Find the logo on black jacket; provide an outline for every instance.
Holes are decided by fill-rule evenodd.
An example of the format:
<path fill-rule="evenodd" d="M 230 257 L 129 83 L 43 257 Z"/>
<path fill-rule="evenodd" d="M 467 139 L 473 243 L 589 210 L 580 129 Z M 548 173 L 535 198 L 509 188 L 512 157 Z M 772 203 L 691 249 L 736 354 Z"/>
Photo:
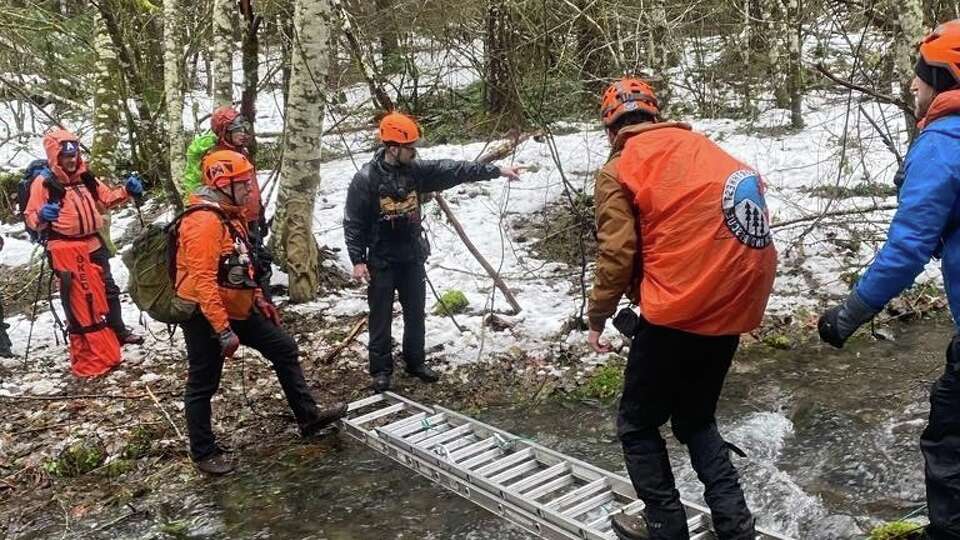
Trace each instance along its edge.
<path fill-rule="evenodd" d="M 740 242 L 752 248 L 761 249 L 769 246 L 772 242 L 772 238 L 765 200 L 763 194 L 762 182 L 758 173 L 754 171 L 742 169 L 731 174 L 726 180 L 722 198 L 722 207 L 727 227 Z"/>

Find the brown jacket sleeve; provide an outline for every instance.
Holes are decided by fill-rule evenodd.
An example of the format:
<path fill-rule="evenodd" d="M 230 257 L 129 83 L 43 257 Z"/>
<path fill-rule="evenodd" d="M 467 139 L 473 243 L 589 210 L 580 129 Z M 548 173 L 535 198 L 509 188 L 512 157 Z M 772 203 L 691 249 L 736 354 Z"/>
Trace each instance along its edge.
<path fill-rule="evenodd" d="M 614 314 L 621 296 L 630 289 L 639 244 L 637 236 L 634 211 L 629 194 L 619 183 L 611 171 L 616 171 L 615 158 L 597 174 L 594 197 L 596 208 L 596 218 L 598 245 L 598 250 L 594 281 L 589 300 L 588 309 L 589 326 L 591 330 L 602 331 L 607 319 Z"/>

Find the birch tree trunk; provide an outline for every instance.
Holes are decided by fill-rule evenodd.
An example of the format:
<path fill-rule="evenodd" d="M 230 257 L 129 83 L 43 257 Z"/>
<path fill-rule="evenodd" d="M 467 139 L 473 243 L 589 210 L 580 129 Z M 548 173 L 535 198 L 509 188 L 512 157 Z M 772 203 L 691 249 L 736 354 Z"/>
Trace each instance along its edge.
<path fill-rule="evenodd" d="M 232 105 L 233 99 L 233 67 L 232 63 L 234 43 L 233 14 L 233 0 L 214 0 L 212 17 L 213 25 L 213 41 L 212 62 L 214 107 Z"/>
<path fill-rule="evenodd" d="M 114 75 L 119 69 L 116 53 L 102 17 L 99 13 L 94 13 L 94 48 L 96 53 L 93 125 L 93 140 L 90 158 L 90 165 L 94 173 L 98 175 L 112 174 L 116 167 L 116 154 L 121 117 L 121 99 Z"/>
<path fill-rule="evenodd" d="M 97 176 L 112 176 L 116 169 L 117 148 L 121 121 L 121 100 L 118 83 L 114 75 L 119 69 L 117 56 L 104 21 L 99 12 L 94 12 L 94 48 L 96 53 L 95 72 L 95 83 L 93 121 L 93 139 L 90 158 L 90 170 Z M 116 247 L 111 240 L 110 227 L 110 211 L 103 211 L 104 225 L 99 231 L 102 240 L 109 252 L 115 255 Z"/>
<path fill-rule="evenodd" d="M 181 0 L 165 0 L 163 8 L 164 52 L 164 91 L 166 103 L 167 147 L 172 188 L 179 194 L 177 186 L 183 174 L 185 164 L 182 121 L 183 109 L 182 72 L 183 43 L 180 16 L 182 9 Z"/>
<path fill-rule="evenodd" d="M 900 97 L 912 110 L 915 103 L 910 87 L 913 78 L 917 51 L 916 46 L 924 37 L 922 4 L 920 0 L 890 0 L 888 12 L 896 14 L 897 26 L 894 36 L 894 72 L 900 86 Z M 916 121 L 911 114 L 904 113 L 904 119 L 911 142 L 916 134 Z"/>
<path fill-rule="evenodd" d="M 319 167 L 323 112 L 325 97 L 323 85 L 327 68 L 331 17 L 330 0 L 299 0 L 296 5 L 289 100 L 286 106 L 286 138 L 281 171 L 277 206 L 271 239 L 275 259 L 289 277 L 289 294 L 291 302 L 298 303 L 315 299 L 319 282 L 319 265 L 317 244 L 313 236 L 313 215 L 315 196 L 320 183 Z"/>

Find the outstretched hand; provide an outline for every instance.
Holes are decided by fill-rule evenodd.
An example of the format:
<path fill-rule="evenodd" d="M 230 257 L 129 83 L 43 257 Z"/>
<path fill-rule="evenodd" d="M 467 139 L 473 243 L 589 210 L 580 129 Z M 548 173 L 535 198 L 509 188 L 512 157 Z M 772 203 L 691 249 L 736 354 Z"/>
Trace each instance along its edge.
<path fill-rule="evenodd" d="M 589 330 L 588 337 L 588 343 L 595 352 L 600 353 L 612 352 L 613 348 L 609 343 L 601 340 L 601 331 Z"/>
<path fill-rule="evenodd" d="M 506 177 L 511 181 L 516 181 L 520 179 L 519 175 L 523 168 L 518 166 L 505 166 L 500 168 L 500 176 Z"/>

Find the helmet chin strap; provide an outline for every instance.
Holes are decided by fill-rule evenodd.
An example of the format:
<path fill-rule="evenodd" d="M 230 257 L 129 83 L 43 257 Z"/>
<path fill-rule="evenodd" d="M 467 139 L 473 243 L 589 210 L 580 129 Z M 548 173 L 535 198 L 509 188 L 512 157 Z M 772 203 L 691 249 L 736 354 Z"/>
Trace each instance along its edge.
<path fill-rule="evenodd" d="M 228 193 L 223 189 L 219 187 L 214 188 L 225 197 L 229 198 L 229 199 L 233 206 L 241 206 L 236 199 L 235 186 L 236 182 L 230 182 L 230 192 Z"/>

